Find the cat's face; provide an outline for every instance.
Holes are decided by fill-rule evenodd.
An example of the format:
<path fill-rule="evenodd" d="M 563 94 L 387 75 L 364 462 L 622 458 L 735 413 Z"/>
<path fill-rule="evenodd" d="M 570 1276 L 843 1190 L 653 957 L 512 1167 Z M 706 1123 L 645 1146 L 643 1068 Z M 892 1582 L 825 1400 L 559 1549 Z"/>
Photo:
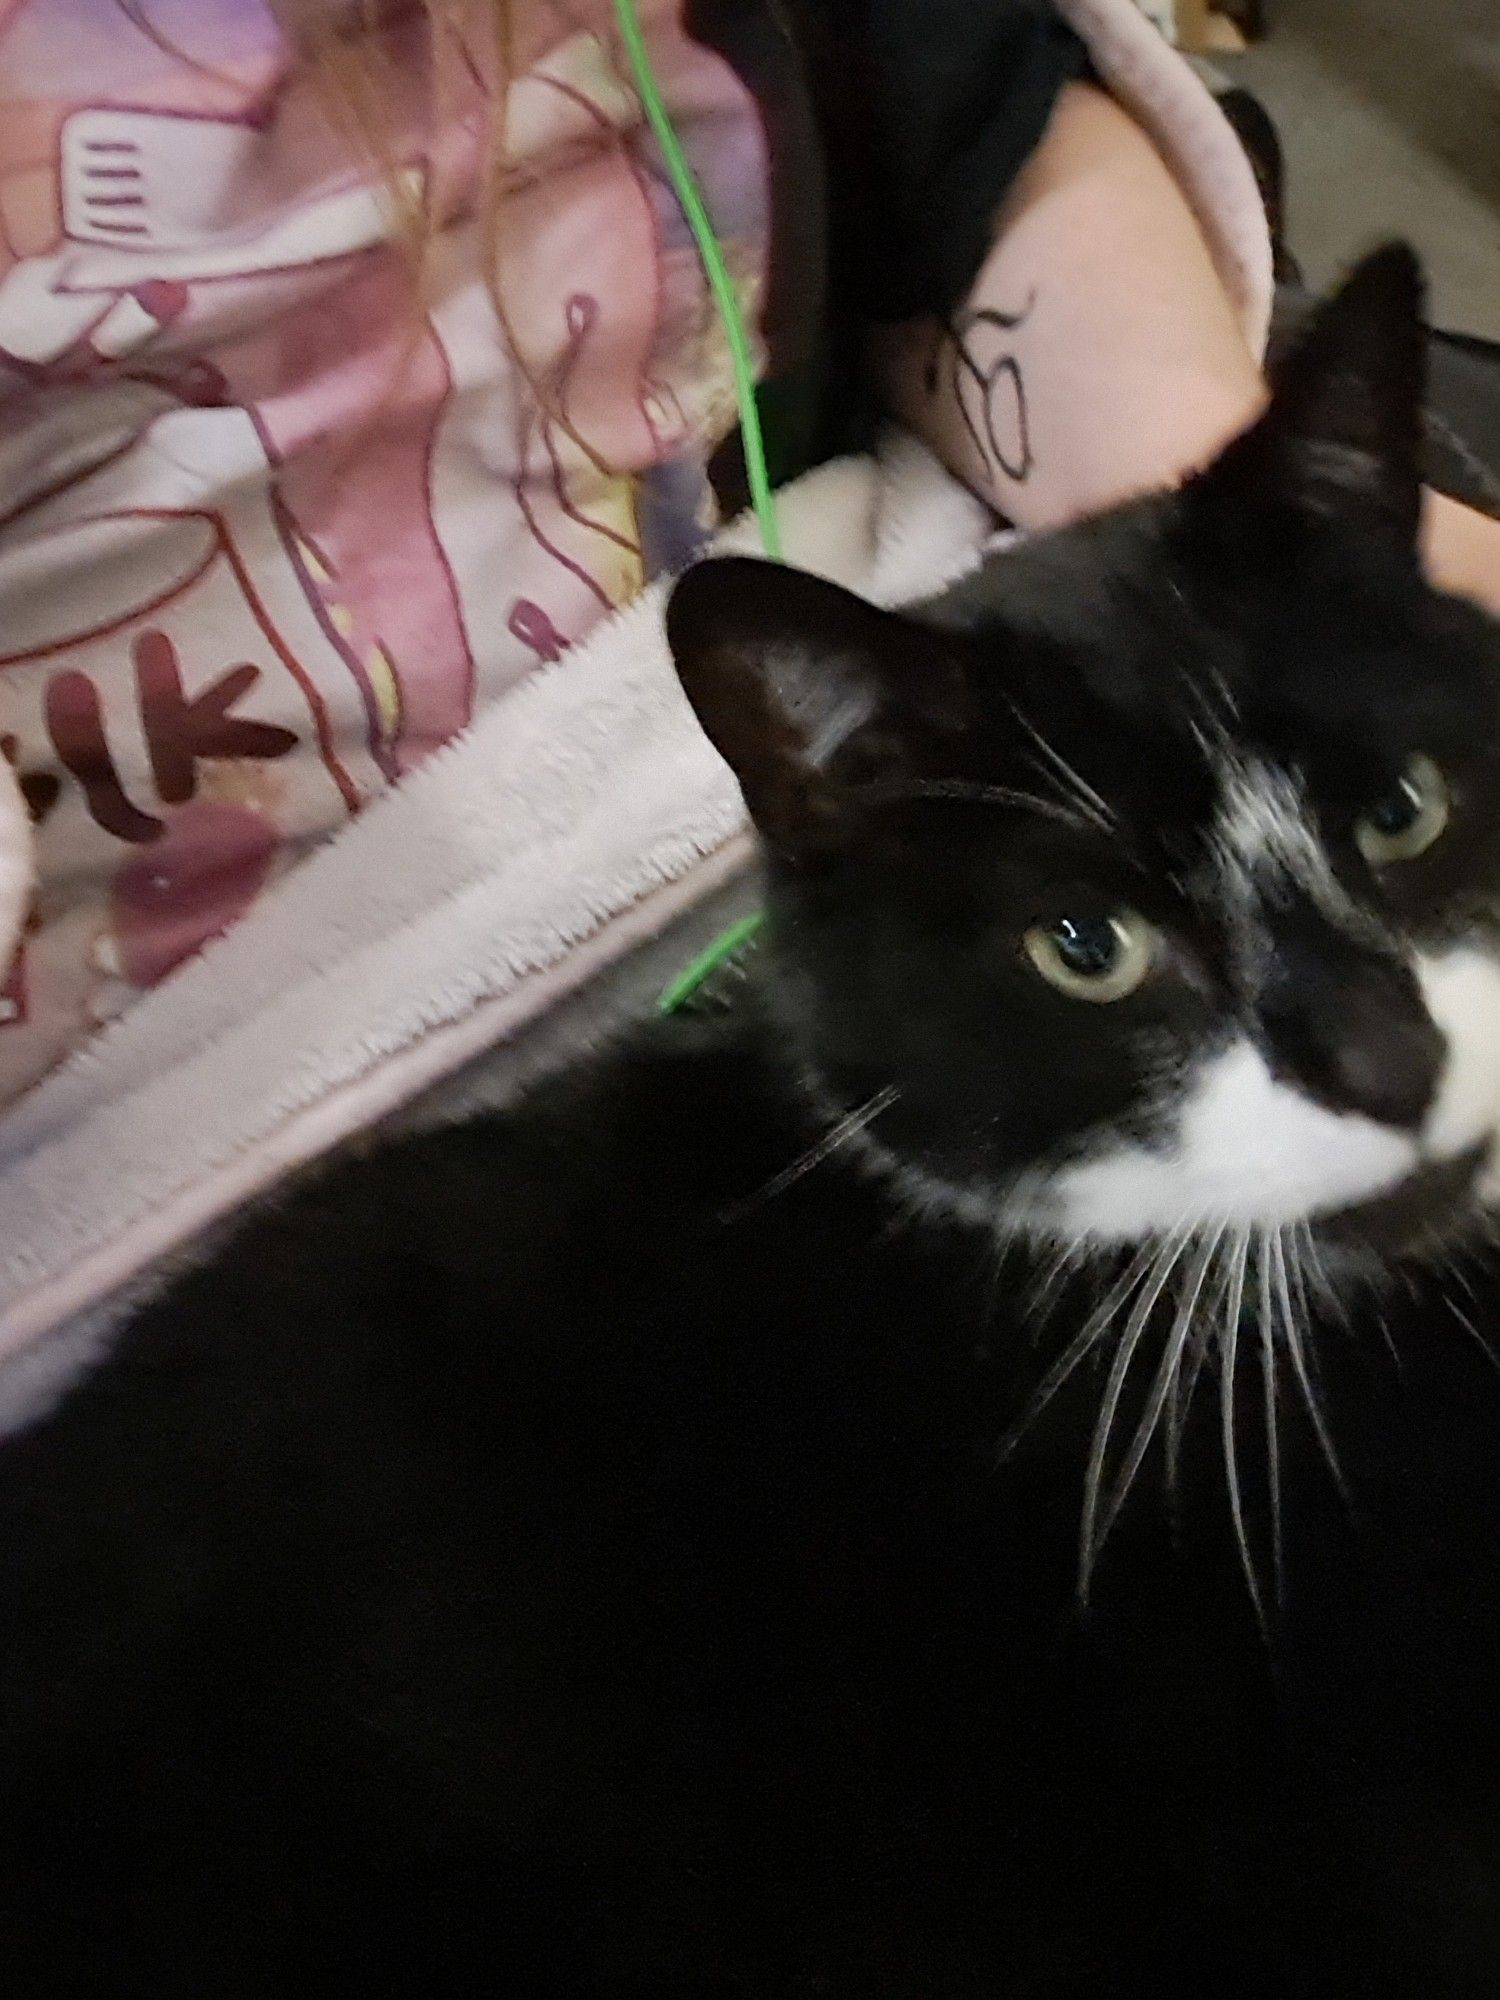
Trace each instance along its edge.
<path fill-rule="evenodd" d="M 1421 343 L 1415 266 L 1399 251 L 1371 260 L 1322 314 L 1259 425 L 1181 495 L 1147 501 L 1000 556 L 953 592 L 906 617 L 881 613 L 808 576 L 749 561 L 705 564 L 678 588 L 668 625 L 685 688 L 740 780 L 767 850 L 779 1005 L 804 1081 L 918 1200 L 1062 1246 L 1302 1235 L 1334 1257 L 1450 1234 L 1500 1185 L 1492 1152 L 1500 1125 L 1500 626 L 1426 587 L 1416 561 Z"/>

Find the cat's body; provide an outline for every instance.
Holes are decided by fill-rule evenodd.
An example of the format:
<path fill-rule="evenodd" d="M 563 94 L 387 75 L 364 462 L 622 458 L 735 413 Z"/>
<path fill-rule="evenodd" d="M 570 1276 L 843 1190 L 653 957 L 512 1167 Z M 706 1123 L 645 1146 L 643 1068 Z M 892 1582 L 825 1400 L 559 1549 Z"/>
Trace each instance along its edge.
<path fill-rule="evenodd" d="M 1500 1982 L 1500 1375 L 1500 1287 L 1480 1248 L 1500 1070 L 1500 829 L 1485 805 L 1500 729 L 1500 643 L 1484 620 L 1378 568 L 1371 540 L 1293 559 L 1286 597 L 1245 585 L 1207 494 L 1206 544 L 1183 552 L 1174 502 L 1044 551 L 910 626 L 788 575 L 713 565 L 672 614 L 683 681 L 738 771 L 770 851 L 771 925 L 748 992 L 708 1019 L 668 1022 L 498 1116 L 404 1140 L 311 1181 L 166 1294 L 52 1420 L 0 1450 L 0 1941 L 6 1994 L 578 1996 L 991 2000 L 1494 1994 Z M 1299 382 L 1386 376 L 1363 335 L 1415 324 L 1410 268 L 1387 260 L 1332 309 Z M 997 618 L 1013 639 L 1039 619 L 1000 703 L 976 714 Z M 820 710 L 768 692 L 754 658 L 797 681 L 804 644 L 832 693 Z M 1279 685 L 1267 665 L 1281 617 L 1327 652 Z M 1355 438 L 1317 462 L 1363 522 Z M 1213 701 L 1194 712 L 1178 652 L 1198 631 Z M 1349 1499 L 1335 1485 L 1308 1402 L 1331 1430 Z M 866 668 L 919 683 L 889 700 Z"/>
<path fill-rule="evenodd" d="M 1387 1303 L 1400 1374 L 1367 1323 L 1323 1364 L 1358 1517 L 1348 1522 L 1304 1422 L 1283 1440 L 1288 1573 L 1272 1651 L 1258 1633 L 1234 1554 L 1211 1421 L 1183 1466 L 1177 1549 L 1153 1495 L 1105 1556 L 1086 1619 L 1075 1603 L 1074 1550 L 1095 1388 L 996 1475 L 995 1446 L 1046 1354 L 1021 1311 L 1023 1264 L 1001 1274 L 966 1235 L 893 1224 L 878 1189 L 826 1169 L 734 1216 L 808 1142 L 751 1033 L 681 1028 L 495 1124 L 429 1137 L 335 1176 L 257 1226 L 138 1331 L 122 1362 L 77 1396 L 62 1473 L 46 1433 L 0 1461 L 8 1611 L 19 1566 L 40 1576 L 36 1651 L 67 1668 L 19 1730 L 41 1762 L 18 1770 L 40 1825 L 6 1798 L 6 1862 L 11 1992 L 96 1991 L 107 1967 L 130 1993 L 591 1992 L 901 1995 L 1484 1991 L 1500 1957 L 1482 1882 L 1495 1857 L 1456 1806 L 1455 1776 L 1494 1806 L 1493 1737 L 1481 1735 L 1500 1618 L 1500 1381 L 1431 1294 Z M 1429 1817 L 1410 1761 L 1441 1786 Z"/>
<path fill-rule="evenodd" d="M 29 1718 L 6 1679 L 6 1798 L 7 1991 L 256 1994 L 475 1992 L 918 1996 L 1484 1993 L 1497 1975 L 1492 1672 L 1500 1656 L 1500 1380 L 1432 1293 L 1387 1302 L 1399 1374 L 1368 1321 L 1322 1367 L 1357 1514 L 1347 1518 L 1305 1421 L 1284 1423 L 1285 1589 L 1271 1649 L 1257 1630 L 1231 1536 L 1211 1420 L 1184 1460 L 1175 1544 L 1154 1494 L 1117 1531 L 1083 1617 L 1074 1592 L 1079 1503 L 1097 1387 L 1040 1422 L 1032 1448 L 995 1473 L 995 1444 L 1042 1368 L 1015 1263 L 998 1283 L 966 1235 L 893 1224 L 877 1189 L 824 1170 L 726 1221 L 808 1142 L 751 1033 L 681 1028 L 495 1124 L 431 1137 L 337 1175 L 257 1226 L 138 1330 L 123 1361 L 77 1396 L 63 1472 L 45 1433 L 0 1461 L 8 1613 L 18 1566 L 39 1574 L 36 1635 L 9 1630 L 6 1655 L 63 1661 Z M 1242 1420 L 1253 1435 L 1260 1385 L 1250 1372 Z"/>

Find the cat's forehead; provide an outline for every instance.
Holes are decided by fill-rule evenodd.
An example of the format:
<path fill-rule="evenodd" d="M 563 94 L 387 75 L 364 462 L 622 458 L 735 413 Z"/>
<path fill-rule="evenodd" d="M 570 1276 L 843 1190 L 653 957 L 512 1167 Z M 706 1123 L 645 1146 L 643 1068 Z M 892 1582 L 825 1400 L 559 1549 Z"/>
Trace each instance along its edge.
<path fill-rule="evenodd" d="M 1180 887 L 1243 947 L 1247 926 L 1257 931 L 1265 911 L 1297 907 L 1340 932 L 1379 949 L 1389 944 L 1387 928 L 1366 903 L 1352 895 L 1333 858 L 1325 822 L 1300 770 L 1225 742 L 1204 747 L 1213 769 L 1213 799 L 1210 817 L 1201 834 L 1197 865 L 1178 878 Z"/>
<path fill-rule="evenodd" d="M 1232 714 L 1158 711 L 1138 727 L 1106 714 L 1081 742 L 1076 725 L 1085 710 L 1072 711 L 1072 725 L 1039 727 L 1017 707 L 1021 725 L 1011 738 L 1007 761 L 1029 798 L 1050 797 L 1071 817 L 1073 857 L 1161 876 L 1208 915 L 1225 917 L 1290 890 L 1342 921 L 1349 912 L 1329 851 L 1324 803 L 1292 746 L 1257 740 L 1237 728 Z"/>
<path fill-rule="evenodd" d="M 1308 795 L 1361 791 L 1418 752 L 1466 760 L 1494 745 L 1500 720 L 1500 665 L 1493 628 L 1412 581 L 1371 588 L 1315 569 L 1232 589 L 1180 558 L 1150 511 L 1101 523 L 1003 558 L 981 579 L 957 612 L 981 663 L 995 754 L 1029 760 L 1038 736 L 1088 778 L 1123 821 L 1196 820 L 1204 829 L 1226 810 L 1243 826 L 1288 824 L 1293 799 L 1305 818 Z"/>

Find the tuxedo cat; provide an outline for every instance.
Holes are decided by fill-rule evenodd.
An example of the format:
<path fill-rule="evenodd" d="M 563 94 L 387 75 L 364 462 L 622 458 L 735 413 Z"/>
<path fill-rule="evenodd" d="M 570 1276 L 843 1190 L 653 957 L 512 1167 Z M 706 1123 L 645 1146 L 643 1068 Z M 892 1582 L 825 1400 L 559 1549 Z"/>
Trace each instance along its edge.
<path fill-rule="evenodd" d="M 700 565 L 673 595 L 668 631 L 685 694 L 739 779 L 764 848 L 767 922 L 744 979 L 717 1004 L 648 1028 L 504 1112 L 398 1141 L 310 1176 L 152 1304 L 53 1417 L 0 1449 L 0 1974 L 6 1994 L 276 1999 L 314 1995 L 1015 2000 L 1492 1995 L 1500 1986 L 1500 1317 L 1490 1252 L 1500 1105 L 1500 629 L 1423 581 L 1417 551 L 1423 342 L 1417 267 L 1399 248 L 1370 258 L 1314 320 L 1259 423 L 1187 486 L 1007 552 L 935 602 L 890 615 L 806 574 L 740 559 Z"/>

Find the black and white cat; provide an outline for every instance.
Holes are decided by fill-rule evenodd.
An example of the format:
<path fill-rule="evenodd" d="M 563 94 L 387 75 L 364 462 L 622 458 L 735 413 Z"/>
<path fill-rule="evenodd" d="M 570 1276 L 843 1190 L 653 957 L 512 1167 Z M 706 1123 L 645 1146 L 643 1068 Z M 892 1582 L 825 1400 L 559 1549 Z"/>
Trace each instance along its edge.
<path fill-rule="evenodd" d="M 1260 423 L 1190 486 L 1010 552 L 934 604 L 893 616 L 803 574 L 742 560 L 704 564 L 677 588 L 668 627 L 684 689 L 742 785 L 766 851 L 768 925 L 744 986 L 717 1010 L 660 1024 L 503 1114 L 406 1139 L 310 1179 L 156 1303 L 53 1418 L 0 1450 L 0 1974 L 7 1996 L 525 1995 L 960 2000 L 1482 1995 L 1500 1990 L 1500 1388 L 1484 1346 L 1500 1325 L 1487 1203 L 1500 1203 L 1500 629 L 1424 584 L 1417 557 L 1422 340 L 1416 265 L 1397 249 L 1371 258 L 1314 322 Z"/>

